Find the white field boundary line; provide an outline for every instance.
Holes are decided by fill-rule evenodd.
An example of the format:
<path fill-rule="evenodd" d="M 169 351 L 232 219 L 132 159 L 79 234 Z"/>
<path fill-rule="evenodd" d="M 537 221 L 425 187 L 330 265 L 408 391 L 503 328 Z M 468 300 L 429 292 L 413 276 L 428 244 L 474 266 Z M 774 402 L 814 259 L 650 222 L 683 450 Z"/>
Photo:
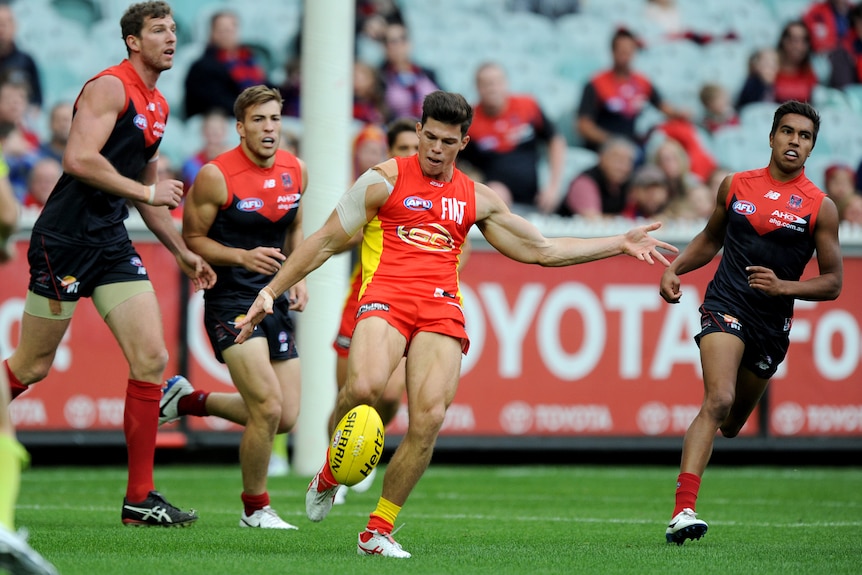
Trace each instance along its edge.
<path fill-rule="evenodd" d="M 581 517 L 574 516 L 564 517 L 509 515 L 503 516 L 479 514 L 410 514 L 410 520 L 468 520 L 494 522 L 522 522 L 529 523 L 542 522 L 596 524 L 649 525 L 662 524 L 664 522 L 650 519 Z M 754 527 L 763 528 L 813 528 L 862 527 L 862 520 L 856 521 L 790 522 L 762 522 L 709 520 L 709 525 Z M 74 506 L 16 505 L 17 509 L 44 511 L 116 512 L 116 506 Z M 202 515 L 239 515 L 240 509 L 206 509 L 205 511 L 197 510 Z M 303 511 L 286 511 L 282 509 L 277 511 L 281 517 L 306 517 Z M 367 512 L 351 512 L 338 515 L 367 518 Z"/>

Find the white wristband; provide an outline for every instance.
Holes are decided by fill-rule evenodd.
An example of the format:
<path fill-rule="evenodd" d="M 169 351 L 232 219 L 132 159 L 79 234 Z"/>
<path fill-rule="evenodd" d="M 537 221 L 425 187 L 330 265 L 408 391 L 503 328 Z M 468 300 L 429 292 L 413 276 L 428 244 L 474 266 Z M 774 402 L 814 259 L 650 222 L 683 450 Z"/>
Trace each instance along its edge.
<path fill-rule="evenodd" d="M 147 204 L 152 205 L 154 204 L 155 196 L 156 184 L 151 184 L 149 187 L 149 199 L 147 200 Z"/>

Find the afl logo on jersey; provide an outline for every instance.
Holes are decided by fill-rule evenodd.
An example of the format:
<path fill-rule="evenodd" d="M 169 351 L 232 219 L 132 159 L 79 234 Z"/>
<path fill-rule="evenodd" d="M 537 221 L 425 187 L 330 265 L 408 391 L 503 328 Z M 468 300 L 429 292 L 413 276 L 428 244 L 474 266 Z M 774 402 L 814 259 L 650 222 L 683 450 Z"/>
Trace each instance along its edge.
<path fill-rule="evenodd" d="M 141 130 L 146 130 L 148 124 L 146 117 L 142 114 L 138 114 L 134 117 L 133 122 L 136 127 Z"/>
<path fill-rule="evenodd" d="M 414 211 L 426 211 L 431 209 L 433 205 L 433 201 L 414 196 L 411 196 L 406 198 L 403 202 L 404 206 L 408 209 Z"/>
<path fill-rule="evenodd" d="M 237 204 L 237 209 L 243 212 L 254 212 L 258 211 L 263 208 L 264 204 L 263 200 L 256 198 L 246 198 L 248 199 L 239 200 Z"/>
<path fill-rule="evenodd" d="M 757 209 L 755 205 L 751 202 L 743 200 L 738 200 L 733 203 L 732 209 L 737 213 L 744 216 L 748 216 L 754 214 Z"/>

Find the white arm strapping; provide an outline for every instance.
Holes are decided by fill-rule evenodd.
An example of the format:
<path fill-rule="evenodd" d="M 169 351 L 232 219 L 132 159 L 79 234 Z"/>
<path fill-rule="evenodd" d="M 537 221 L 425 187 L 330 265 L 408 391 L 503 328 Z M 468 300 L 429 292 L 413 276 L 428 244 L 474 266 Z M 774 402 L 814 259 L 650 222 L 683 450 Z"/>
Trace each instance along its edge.
<path fill-rule="evenodd" d="M 386 185 L 388 193 L 393 192 L 394 186 L 377 171 L 373 169 L 369 169 L 358 178 L 354 184 L 341 198 L 336 206 L 336 210 L 341 224 L 347 234 L 352 236 L 361 228 L 368 223 L 365 203 L 366 191 L 369 186 L 382 183 Z"/>

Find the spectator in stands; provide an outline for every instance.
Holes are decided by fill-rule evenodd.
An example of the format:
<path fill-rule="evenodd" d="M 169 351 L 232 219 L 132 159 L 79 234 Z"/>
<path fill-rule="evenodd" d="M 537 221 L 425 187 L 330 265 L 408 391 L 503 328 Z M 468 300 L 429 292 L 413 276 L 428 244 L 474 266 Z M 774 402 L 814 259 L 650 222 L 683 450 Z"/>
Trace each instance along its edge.
<path fill-rule="evenodd" d="M 385 87 L 385 102 L 390 114 L 389 120 L 400 116 L 421 117 L 422 111 L 422 104 L 426 95 L 439 89 L 433 72 L 418 65 L 412 61 L 410 44 L 407 28 L 402 24 L 394 23 L 387 26 L 385 34 L 385 61 L 381 69 L 382 76 Z"/>
<path fill-rule="evenodd" d="M 8 178 L 8 167 L 0 154 L 0 264 L 10 261 L 14 254 L 14 247 L 9 240 L 17 226 L 20 209 L 20 203 L 15 196 Z M 5 409 L 9 399 L 0 396 L 0 400 L 6 399 L 5 403 L 0 403 L 0 409 Z M 2 445 L 0 445 L 0 457 L 2 457 Z M 0 423 L 4 417 L 0 413 Z M 3 431 L 2 426 L 0 426 L 0 435 Z M 6 509 L 0 511 L 6 513 Z"/>
<path fill-rule="evenodd" d="M 703 85 L 700 91 L 699 96 L 704 112 L 701 122 L 701 126 L 711 134 L 723 127 L 739 124 L 739 118 L 736 109 L 733 107 L 729 92 L 722 84 L 709 82 Z"/>
<path fill-rule="evenodd" d="M 285 66 L 285 79 L 282 83 L 279 89 L 283 99 L 282 112 L 282 116 L 300 117 L 301 70 L 301 57 L 297 56 L 289 60 Z"/>
<path fill-rule="evenodd" d="M 357 60 L 354 64 L 353 77 L 353 118 L 364 123 L 372 123 L 382 126 L 386 121 L 388 115 L 384 99 L 384 88 L 382 80 L 377 70 L 366 63 Z"/>
<path fill-rule="evenodd" d="M 662 217 L 669 219 L 685 221 L 700 220 L 708 218 L 713 211 L 715 206 L 715 198 L 716 194 L 705 184 L 701 183 L 697 183 L 686 188 L 684 196 L 672 199 L 662 211 Z"/>
<path fill-rule="evenodd" d="M 802 17 L 802 21 L 810 33 L 811 50 L 819 54 L 829 54 L 850 39 L 852 32 L 849 13 L 853 3 L 849 0 L 824 0 L 812 4 Z"/>
<path fill-rule="evenodd" d="M 6 81 L 0 85 L 0 142 L 5 160 L 9 169 L 9 179 L 12 185 L 15 195 L 19 202 L 23 201 L 26 194 L 28 177 L 31 169 L 40 156 L 39 149 L 40 145 L 38 136 L 26 126 L 28 84 L 21 81 Z"/>
<path fill-rule="evenodd" d="M 229 120 L 228 116 L 220 109 L 214 109 L 206 113 L 201 124 L 201 137 L 204 145 L 198 152 L 183 162 L 180 173 L 186 191 L 188 190 L 201 167 L 218 155 L 228 150 L 232 145 L 228 138 L 229 132 L 228 124 Z"/>
<path fill-rule="evenodd" d="M 33 58 L 27 53 L 19 49 L 15 41 L 17 31 L 15 18 L 11 6 L 4 2 L 0 7 L 0 77 L 26 83 L 28 87 L 28 103 L 33 107 L 31 116 L 37 116 L 41 108 L 43 101 L 42 87 L 37 66 Z"/>
<path fill-rule="evenodd" d="M 598 164 L 578 175 L 573 179 L 556 213 L 565 217 L 576 215 L 590 219 L 621 214 L 626 202 L 627 183 L 633 171 L 638 153 L 637 146 L 625 138 L 615 136 L 605 142 L 600 150 Z"/>
<path fill-rule="evenodd" d="M 378 164 L 384 161 L 388 158 L 388 146 L 386 134 L 382 128 L 375 124 L 366 124 L 357 134 L 354 139 L 353 150 L 353 179 L 356 179 L 369 169 Z"/>
<path fill-rule="evenodd" d="M 71 103 L 64 101 L 56 103 L 51 109 L 49 120 L 49 139 L 40 145 L 40 155 L 44 157 L 50 157 L 61 163 L 66 147 L 71 127 L 73 111 L 73 107 Z"/>
<path fill-rule="evenodd" d="M 294 155 L 299 155 L 300 140 L 297 134 L 287 128 L 283 128 L 281 134 L 279 145 L 282 149 L 286 150 Z"/>
<path fill-rule="evenodd" d="M 834 88 L 842 88 L 847 85 L 862 83 L 862 4 L 857 4 L 850 9 L 849 16 L 851 31 L 845 41 L 838 47 L 829 53 L 829 58 L 831 66 L 829 85 Z"/>
<path fill-rule="evenodd" d="M 661 170 L 667 182 L 669 200 L 686 197 L 690 188 L 694 187 L 701 183 L 700 179 L 691 173 L 689 157 L 682 145 L 674 139 L 666 137 L 656 148 L 650 157 L 648 162 Z"/>
<path fill-rule="evenodd" d="M 404 24 L 404 20 L 399 8 L 394 0 L 356 0 L 356 30 L 355 34 L 357 59 L 361 59 L 367 63 L 378 66 L 385 53 L 386 28 L 391 24 Z"/>
<path fill-rule="evenodd" d="M 634 71 L 631 67 L 639 46 L 638 40 L 628 29 L 619 29 L 613 36 L 611 44 L 613 59 L 613 65 L 611 69 L 601 72 L 592 78 L 584 87 L 576 119 L 576 131 L 583 139 L 587 147 L 593 150 L 598 150 L 602 143 L 614 134 L 623 136 L 641 145 L 635 131 L 635 124 L 638 117 L 648 103 L 670 117 L 688 118 L 688 114 L 675 108 L 663 99 L 647 77 Z"/>
<path fill-rule="evenodd" d="M 47 201 L 48 197 L 62 174 L 62 164 L 58 160 L 51 156 L 43 156 L 34 164 L 29 174 L 27 190 L 22 204 L 26 207 L 41 210 Z"/>
<path fill-rule="evenodd" d="M 228 10 L 222 10 L 215 13 L 210 19 L 210 36 L 204 54 L 190 66 L 185 82 L 185 116 L 188 118 L 217 109 L 228 115 L 233 115 L 233 104 L 236 98 L 245 88 L 260 84 L 267 84 L 267 73 L 259 62 L 250 48 L 241 44 L 239 36 L 239 19 L 236 13 Z"/>
<path fill-rule="evenodd" d="M 19 130 L 20 134 L 32 148 L 37 149 L 41 146 L 38 134 L 30 127 L 28 115 L 28 97 L 30 85 L 18 77 L 6 79 L 0 83 L 0 122 L 11 124 Z"/>
<path fill-rule="evenodd" d="M 748 74 L 736 102 L 736 107 L 739 111 L 746 105 L 753 102 L 775 102 L 775 82 L 779 67 L 779 58 L 777 49 L 769 47 L 764 47 L 755 51 L 749 58 Z"/>
<path fill-rule="evenodd" d="M 403 23 L 403 18 L 400 10 L 395 1 L 391 0 L 356 0 L 356 34 L 362 34 L 381 42 L 385 39 L 386 29 L 389 24 L 396 23 Z"/>
<path fill-rule="evenodd" d="M 630 219 L 647 218 L 654 219 L 666 208 L 671 198 L 667 179 L 662 171 L 658 167 L 647 164 L 638 168 L 632 177 L 629 187 L 626 204 L 621 215 Z"/>
<path fill-rule="evenodd" d="M 831 165 L 825 170 L 824 177 L 824 190 L 838 207 L 851 196 L 857 194 L 857 190 L 855 184 L 855 174 L 852 168 L 845 164 L 840 163 Z"/>
<path fill-rule="evenodd" d="M 567 144 L 564 137 L 558 132 L 532 96 L 510 93 L 505 72 L 499 64 L 485 62 L 476 71 L 476 84 L 479 100 L 474 106 L 473 122 L 469 130 L 470 141 L 460 156 L 481 173 L 485 184 L 496 192 L 509 206 L 518 205 L 549 213 L 558 206 Z M 541 152 L 546 153 L 550 170 L 549 177 L 543 188 L 539 190 L 538 167 Z"/>
<path fill-rule="evenodd" d="M 581 8 L 582 0 L 507 0 L 506 5 L 510 11 L 527 11 L 536 13 L 552 19 L 568 14 L 578 13 Z"/>
<path fill-rule="evenodd" d="M 847 198 L 838 206 L 839 218 L 841 222 L 848 222 L 856 225 L 857 226 L 862 226 L 862 195 L 854 194 Z"/>
<path fill-rule="evenodd" d="M 820 83 L 812 65 L 812 52 L 809 31 L 801 21 L 793 21 L 786 24 L 781 34 L 777 49 L 779 58 L 779 66 L 774 85 L 774 94 L 776 103 L 781 103 L 792 100 L 810 103 L 814 87 Z"/>
<path fill-rule="evenodd" d="M 731 174 L 731 170 L 724 166 L 717 165 L 705 180 L 705 184 L 713 200 L 714 201 L 721 183 L 727 175 Z"/>

